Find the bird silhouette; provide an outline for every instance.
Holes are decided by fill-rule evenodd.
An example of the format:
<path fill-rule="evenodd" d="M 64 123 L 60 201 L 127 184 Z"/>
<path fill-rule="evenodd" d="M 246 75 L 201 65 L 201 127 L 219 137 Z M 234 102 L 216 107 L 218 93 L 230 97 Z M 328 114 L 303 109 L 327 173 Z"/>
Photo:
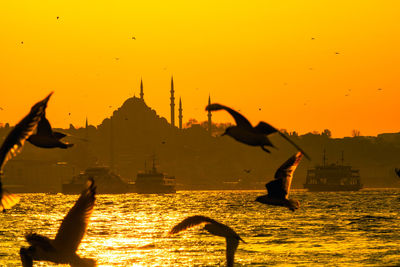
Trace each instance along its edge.
<path fill-rule="evenodd" d="M 243 171 L 247 173 L 250 173 L 251 171 L 251 169 L 244 169 Z"/>
<path fill-rule="evenodd" d="M 172 228 L 169 234 L 175 234 L 192 227 L 201 224 L 205 224 L 204 229 L 210 233 L 217 236 L 225 237 L 226 241 L 226 258 L 228 267 L 233 267 L 234 261 L 234 255 L 240 241 L 245 242 L 233 229 L 228 226 L 218 222 L 208 217 L 199 215 L 195 215 L 187 218 Z"/>
<path fill-rule="evenodd" d="M 5 189 L 3 189 L 1 180 L 3 172 L 3 169 L 7 161 L 21 151 L 26 139 L 31 135 L 36 128 L 39 122 L 41 117 L 44 113 L 47 106 L 47 103 L 52 94 L 51 92 L 47 97 L 33 105 L 28 115 L 25 116 L 11 131 L 7 136 L 0 148 L 0 211 L 4 211 L 11 208 L 13 206 L 19 201 L 19 197 L 10 193 Z"/>
<path fill-rule="evenodd" d="M 293 174 L 299 163 L 302 157 L 302 153 L 298 152 L 281 165 L 275 174 L 275 180 L 268 182 L 266 186 L 268 193 L 267 195 L 260 196 L 256 198 L 256 201 L 265 204 L 271 205 L 288 207 L 292 211 L 294 211 L 300 207 L 300 203 L 296 200 L 288 198 L 290 190 Z"/>
<path fill-rule="evenodd" d="M 399 178 L 400 176 L 400 169 L 399 168 L 395 168 L 395 171 L 398 176 Z"/>
<path fill-rule="evenodd" d="M 87 188 L 84 189 L 76 202 L 64 218 L 54 239 L 49 239 L 48 237 L 40 235 L 36 233 L 32 233 L 25 235 L 26 241 L 31 245 L 28 247 L 21 247 L 20 251 L 20 255 L 23 267 L 33 266 L 33 261 L 48 261 L 60 264 L 68 264 L 72 266 L 96 266 L 96 261 L 93 259 L 85 258 L 81 258 L 76 252 L 86 231 L 87 225 L 94 208 L 95 202 L 96 186 L 93 178 L 89 178 L 87 184 Z"/>
<path fill-rule="evenodd" d="M 38 147 L 43 148 L 60 148 L 65 149 L 73 146 L 73 144 L 64 143 L 59 140 L 63 138 L 67 135 L 66 134 L 58 132 L 53 132 L 52 128 L 49 122 L 45 116 L 45 113 L 43 113 L 39 122 L 38 125 L 36 134 L 31 135 L 27 140 L 28 141 L 32 144 Z"/>
<path fill-rule="evenodd" d="M 234 119 L 236 123 L 236 126 L 227 127 L 222 135 L 228 135 L 238 141 L 246 144 L 252 146 L 260 146 L 265 152 L 271 153 L 265 146 L 275 147 L 270 141 L 267 136 L 274 133 L 278 133 L 286 140 L 290 143 L 298 150 L 302 152 L 306 158 L 310 160 L 310 157 L 296 144 L 283 133 L 271 125 L 265 122 L 261 122 L 254 128 L 249 121 L 242 115 L 238 112 L 226 106 L 220 104 L 214 103 L 207 106 L 205 110 L 210 111 L 226 110 Z"/>

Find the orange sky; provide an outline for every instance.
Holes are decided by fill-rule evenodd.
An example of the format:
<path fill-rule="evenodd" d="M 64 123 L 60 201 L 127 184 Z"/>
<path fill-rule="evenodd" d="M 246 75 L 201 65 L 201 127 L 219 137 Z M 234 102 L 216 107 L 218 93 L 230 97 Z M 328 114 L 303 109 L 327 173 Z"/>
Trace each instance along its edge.
<path fill-rule="evenodd" d="M 185 122 L 191 118 L 207 120 L 205 109 L 209 92 L 213 101 L 239 109 L 254 123 L 263 120 L 277 127 L 304 133 L 315 130 L 331 129 L 334 137 L 350 136 L 353 129 L 359 129 L 362 135 L 375 135 L 382 132 L 400 132 L 399 117 L 400 81 L 400 1 L 268 1 L 189 1 L 90 1 L 62 0 L 40 1 L 0 1 L 0 77 L 1 99 L 0 122 L 9 122 L 13 125 L 27 113 L 33 103 L 54 90 L 47 114 L 54 127 L 67 127 L 70 123 L 82 127 L 87 115 L 91 124 L 97 125 L 127 98 L 139 92 L 140 77 L 143 77 L 146 103 L 169 120 L 169 94 L 170 76 L 174 75 L 176 97 L 182 96 Z M 214 121 L 230 121 L 230 117 L 222 112 L 213 114 Z"/>

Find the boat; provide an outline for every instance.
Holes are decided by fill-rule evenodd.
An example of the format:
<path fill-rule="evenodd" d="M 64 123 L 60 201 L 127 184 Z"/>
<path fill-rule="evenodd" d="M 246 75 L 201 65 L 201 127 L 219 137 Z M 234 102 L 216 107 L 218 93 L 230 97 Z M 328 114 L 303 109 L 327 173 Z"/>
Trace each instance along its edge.
<path fill-rule="evenodd" d="M 317 165 L 307 171 L 306 181 L 303 187 L 308 190 L 313 192 L 340 191 L 357 191 L 362 189 L 360 174 L 358 169 L 354 169 L 351 165 L 344 165 L 343 152 L 342 153 L 342 164 L 337 164 L 333 163 L 329 164 L 326 163 L 325 151 L 324 149 L 323 161 L 323 165 Z"/>
<path fill-rule="evenodd" d="M 157 194 L 176 193 L 175 182 L 175 176 L 169 176 L 163 173 L 159 172 L 156 168 L 155 155 L 152 159 L 153 161 L 152 168 L 147 171 L 145 162 L 145 171 L 139 171 L 136 178 L 135 185 L 135 192 L 142 194 Z"/>
<path fill-rule="evenodd" d="M 134 193 L 135 191 L 134 185 L 125 181 L 118 175 L 113 172 L 109 167 L 103 166 L 98 166 L 87 168 L 86 170 L 75 176 L 67 183 L 62 183 L 62 194 L 80 194 L 85 187 L 88 178 L 91 177 L 95 180 L 98 194 L 113 194 Z"/>

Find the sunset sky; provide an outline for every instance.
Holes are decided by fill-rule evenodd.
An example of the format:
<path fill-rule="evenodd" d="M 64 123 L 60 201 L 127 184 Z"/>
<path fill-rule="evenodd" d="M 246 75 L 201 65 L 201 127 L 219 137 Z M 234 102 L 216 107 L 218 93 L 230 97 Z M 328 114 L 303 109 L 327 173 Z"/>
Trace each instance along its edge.
<path fill-rule="evenodd" d="M 208 119 L 204 110 L 210 93 L 212 101 L 238 109 L 253 123 L 263 120 L 279 128 L 305 133 L 316 130 L 330 129 L 335 137 L 350 136 L 353 129 L 358 129 L 362 135 L 375 135 L 379 133 L 400 131 L 400 1 L 272 1 L 268 0 L 256 1 L 78 1 L 74 0 L 28 1 L 0 1 L 0 89 L 0 122 L 14 125 L 28 112 L 32 104 L 43 98 L 51 91 L 55 91 L 47 110 L 47 115 L 54 127 L 83 126 L 87 115 L 91 124 L 98 125 L 128 98 L 139 94 L 140 79 L 143 78 L 146 103 L 169 120 L 170 116 L 169 95 L 171 74 L 174 76 L 176 100 L 182 97 L 185 123 L 191 117 L 201 121 Z M 233 121 L 224 112 L 213 113 L 213 120 L 218 122 Z"/>

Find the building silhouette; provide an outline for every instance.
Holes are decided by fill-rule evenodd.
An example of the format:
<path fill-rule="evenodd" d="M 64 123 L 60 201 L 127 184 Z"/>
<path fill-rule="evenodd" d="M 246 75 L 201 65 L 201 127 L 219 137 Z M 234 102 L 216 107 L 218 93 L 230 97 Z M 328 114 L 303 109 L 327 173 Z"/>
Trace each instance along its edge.
<path fill-rule="evenodd" d="M 178 114 L 179 122 L 179 129 L 182 129 L 182 121 L 183 117 L 182 110 L 183 112 L 181 99 L 180 97 L 179 102 L 179 116 Z"/>
<path fill-rule="evenodd" d="M 212 133 L 212 122 L 211 117 L 212 119 L 212 114 L 210 110 L 208 112 L 208 131 L 211 135 Z M 211 103 L 211 101 L 210 96 L 209 94 L 208 105 L 212 104 Z"/>
<path fill-rule="evenodd" d="M 175 101 L 174 92 L 174 86 L 173 77 L 171 77 L 171 92 L 170 90 L 171 95 L 170 99 L 171 103 L 170 101 L 171 111 L 171 125 L 174 126 L 175 126 L 175 121 L 174 116 L 175 116 L 174 112 L 175 110 L 175 106 L 174 99 Z"/>
<path fill-rule="evenodd" d="M 140 89 L 140 99 L 144 100 L 143 84 L 143 83 L 141 78 Z"/>

